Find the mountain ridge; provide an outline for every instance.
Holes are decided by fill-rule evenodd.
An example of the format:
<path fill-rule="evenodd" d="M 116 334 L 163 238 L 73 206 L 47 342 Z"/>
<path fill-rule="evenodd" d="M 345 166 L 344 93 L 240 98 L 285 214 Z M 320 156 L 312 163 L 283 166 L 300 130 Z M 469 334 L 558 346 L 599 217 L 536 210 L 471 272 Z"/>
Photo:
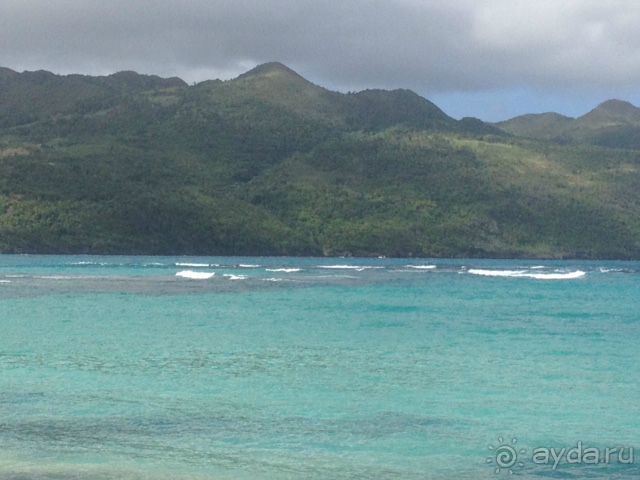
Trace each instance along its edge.
<path fill-rule="evenodd" d="M 640 144 L 640 108 L 626 101 L 614 99 L 610 99 L 603 102 L 587 113 L 576 118 L 567 117 L 554 112 L 539 114 L 527 114 L 494 124 L 499 128 L 511 134 L 524 137 L 549 140 L 565 143 L 570 142 L 577 143 L 581 142 L 610 147 L 629 148 L 637 148 Z"/>
<path fill-rule="evenodd" d="M 371 89 L 356 93 L 338 93 L 313 84 L 282 64 L 269 63 L 231 80 L 188 85 L 180 80 L 123 72 L 105 77 L 59 76 L 42 72 L 0 75 L 0 253 L 111 253 L 150 254 L 436 256 L 562 258 L 640 258 L 640 150 L 620 149 L 617 126 L 598 146 L 577 137 L 570 142 L 522 138 L 474 118 L 453 119 L 433 103 L 412 91 Z M 605 110 L 618 112 L 624 105 L 608 104 Z"/>
<path fill-rule="evenodd" d="M 137 79 L 148 79 L 147 83 L 137 82 L 150 88 L 165 86 L 165 88 L 190 86 L 178 76 L 164 77 L 153 74 L 143 74 L 130 70 L 124 70 L 105 75 L 95 76 L 80 74 L 58 74 L 45 70 L 41 70 L 17 72 L 9 68 L 0 66 L 0 81 L 4 76 L 13 78 L 26 75 L 36 78 L 42 78 L 46 77 L 60 79 L 70 78 L 91 79 L 108 83 L 110 80 L 121 79 L 126 82 L 133 82 Z M 604 115 L 613 116 L 620 119 L 630 116 L 634 123 L 640 122 L 640 108 L 625 100 L 615 99 L 609 99 L 602 102 L 590 111 L 579 117 L 571 117 L 555 112 L 533 113 L 526 113 L 504 120 L 496 122 L 485 122 L 474 117 L 465 117 L 463 118 L 479 120 L 488 125 L 493 125 L 508 132 L 508 124 L 514 121 L 554 117 L 566 120 L 583 120 L 588 119 L 594 115 Z M 258 65 L 228 81 L 262 78 L 277 75 L 289 76 L 309 85 L 332 93 L 344 95 L 364 95 L 371 92 L 379 92 L 394 95 L 398 93 L 406 93 L 425 101 L 440 112 L 448 117 L 446 113 L 436 105 L 412 90 L 401 88 L 390 89 L 376 88 L 370 88 L 345 94 L 335 91 L 327 90 L 308 80 L 290 67 L 278 61 L 271 61 Z M 211 82 L 216 83 L 223 83 L 218 79 L 200 81 L 200 85 Z"/>
<path fill-rule="evenodd" d="M 294 70 L 280 62 L 273 61 L 260 64 L 246 72 L 237 76 L 236 79 L 244 79 L 258 76 L 281 75 L 287 75 L 294 76 L 306 82 L 311 83 Z"/>

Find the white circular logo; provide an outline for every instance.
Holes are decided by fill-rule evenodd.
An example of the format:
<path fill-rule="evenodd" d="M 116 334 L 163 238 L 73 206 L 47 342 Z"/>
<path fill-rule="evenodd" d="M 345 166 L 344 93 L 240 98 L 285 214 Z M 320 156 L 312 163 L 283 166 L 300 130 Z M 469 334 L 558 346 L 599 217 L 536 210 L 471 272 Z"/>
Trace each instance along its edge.
<path fill-rule="evenodd" d="M 486 458 L 486 463 L 495 466 L 495 473 L 497 474 L 503 471 L 513 474 L 515 468 L 524 468 L 524 463 L 519 460 L 519 456 L 526 453 L 526 449 L 518 449 L 517 444 L 518 440 L 514 437 L 510 443 L 505 442 L 504 437 L 498 437 L 498 446 L 489 445 L 489 450 L 492 451 L 492 456 Z"/>

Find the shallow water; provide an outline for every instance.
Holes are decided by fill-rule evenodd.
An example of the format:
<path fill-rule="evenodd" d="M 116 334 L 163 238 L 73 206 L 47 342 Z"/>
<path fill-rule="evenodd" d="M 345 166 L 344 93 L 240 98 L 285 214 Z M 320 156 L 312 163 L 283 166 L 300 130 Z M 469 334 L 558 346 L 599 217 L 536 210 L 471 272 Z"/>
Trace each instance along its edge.
<path fill-rule="evenodd" d="M 593 448 L 636 446 L 640 457 L 640 311 L 639 262 L 546 262 L 471 260 L 30 256 L 0 256 L 0 479 L 182 479 L 351 479 L 498 478 L 512 471 L 521 478 L 639 478 L 640 458 L 630 463 L 541 465 L 532 462 L 534 448 L 574 448 L 578 442 Z M 496 474 L 496 449 L 502 445 L 516 450 L 519 461 Z"/>

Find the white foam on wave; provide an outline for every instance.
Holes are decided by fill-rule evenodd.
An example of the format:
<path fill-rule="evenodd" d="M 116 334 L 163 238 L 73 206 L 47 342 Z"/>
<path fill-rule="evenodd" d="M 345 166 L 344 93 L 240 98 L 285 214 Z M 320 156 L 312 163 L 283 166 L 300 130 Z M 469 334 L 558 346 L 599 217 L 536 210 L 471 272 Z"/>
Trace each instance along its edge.
<path fill-rule="evenodd" d="M 579 270 L 571 272 L 541 273 L 532 273 L 525 270 L 495 270 L 473 269 L 468 269 L 469 274 L 492 277 L 524 278 L 529 278 L 541 280 L 564 280 L 581 278 L 585 276 L 586 272 Z"/>
<path fill-rule="evenodd" d="M 79 266 L 122 266 L 122 264 L 117 264 L 106 262 L 84 261 L 80 261 L 76 262 L 73 262 L 68 265 Z"/>
<path fill-rule="evenodd" d="M 468 272 L 470 274 L 483 276 L 496 277 L 516 277 L 526 273 L 526 271 L 522 270 L 495 270 L 473 269 L 469 269 Z"/>
<path fill-rule="evenodd" d="M 205 280 L 210 279 L 215 276 L 215 272 L 199 272 L 188 270 L 176 272 L 175 276 L 178 277 L 197 280 Z"/>
<path fill-rule="evenodd" d="M 381 266 L 370 266 L 348 265 L 323 265 L 316 268 L 326 269 L 347 270 L 354 270 L 359 272 L 370 269 L 381 269 L 386 268 Z"/>
<path fill-rule="evenodd" d="M 529 268 L 533 269 L 531 270 L 537 270 L 544 269 L 547 267 L 543 266 L 533 266 Z"/>
<path fill-rule="evenodd" d="M 285 280 L 281 278 L 280 278 L 265 278 L 264 281 L 273 282 L 280 282 Z"/>
<path fill-rule="evenodd" d="M 624 272 L 624 269 L 620 268 L 612 268 L 600 267 L 599 270 L 602 273 L 617 273 Z"/>
<path fill-rule="evenodd" d="M 10 280 L 0 280 L 0 284 L 6 284 L 13 283 Z"/>
<path fill-rule="evenodd" d="M 404 267 L 419 270 L 432 270 L 437 268 L 437 266 L 435 265 L 407 265 Z"/>
<path fill-rule="evenodd" d="M 112 267 L 135 267 L 139 266 L 146 267 L 163 267 L 168 265 L 160 262 L 151 262 L 138 264 L 134 263 L 131 264 L 125 263 L 103 262 L 89 261 L 79 261 L 75 262 L 72 262 L 68 265 L 77 266 L 89 266 Z"/>
<path fill-rule="evenodd" d="M 261 265 L 253 264 L 239 264 L 238 267 L 241 268 L 257 268 L 261 267 Z"/>
<path fill-rule="evenodd" d="M 554 273 L 528 274 L 524 276 L 536 279 L 543 280 L 556 280 L 577 279 L 586 276 L 586 272 L 578 270 L 578 271 L 569 272 L 563 273 Z"/>
<path fill-rule="evenodd" d="M 196 263 L 177 262 L 179 263 L 175 263 L 175 266 L 183 267 L 200 268 L 206 268 L 220 266 L 217 264 L 197 263 Z"/>
<path fill-rule="evenodd" d="M 248 278 L 246 275 L 241 275 L 227 274 L 222 275 L 226 278 L 227 278 L 230 280 L 244 280 Z"/>
<path fill-rule="evenodd" d="M 288 273 L 299 272 L 302 270 L 299 268 L 279 268 L 271 269 L 267 268 L 266 271 L 271 272 L 281 272 Z"/>

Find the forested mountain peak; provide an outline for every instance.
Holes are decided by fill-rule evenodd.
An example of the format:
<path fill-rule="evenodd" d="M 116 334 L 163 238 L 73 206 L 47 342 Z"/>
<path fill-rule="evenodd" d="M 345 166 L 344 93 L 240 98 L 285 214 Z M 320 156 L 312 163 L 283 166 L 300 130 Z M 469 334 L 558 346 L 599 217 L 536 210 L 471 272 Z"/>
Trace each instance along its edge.
<path fill-rule="evenodd" d="M 604 104 L 584 122 L 552 114 L 524 117 L 499 125 L 504 129 L 518 121 L 520 130 L 508 134 L 475 118 L 453 119 L 431 102 L 412 91 L 371 89 L 355 93 L 338 93 L 314 84 L 280 63 L 268 63 L 229 81 L 206 81 L 190 87 L 178 79 L 126 72 L 100 77 L 0 70 L 0 252 L 80 253 L 222 254 L 557 257 L 640 257 L 640 146 L 635 125 L 594 127 L 593 116 L 633 117 L 635 107 L 617 103 Z M 532 127 L 551 136 L 548 140 L 523 139 Z"/>

